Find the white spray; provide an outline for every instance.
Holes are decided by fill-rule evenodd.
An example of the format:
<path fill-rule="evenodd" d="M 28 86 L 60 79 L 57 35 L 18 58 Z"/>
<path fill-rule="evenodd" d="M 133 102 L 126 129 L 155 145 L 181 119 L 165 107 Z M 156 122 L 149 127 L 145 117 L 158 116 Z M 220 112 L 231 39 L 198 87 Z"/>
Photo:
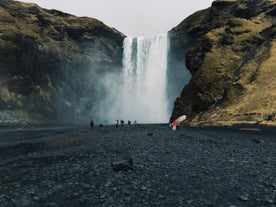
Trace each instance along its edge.
<path fill-rule="evenodd" d="M 149 123 L 163 123 L 168 122 L 169 117 L 167 96 L 166 91 L 166 85 L 168 43 L 168 38 L 167 34 L 150 37 L 139 37 L 135 38 L 129 37 L 125 38 L 124 42 L 123 71 L 123 81 L 121 90 L 121 94 L 117 96 L 119 104 L 116 106 L 119 106 L 117 113 L 118 119 L 131 120 L 137 120 L 138 122 Z"/>

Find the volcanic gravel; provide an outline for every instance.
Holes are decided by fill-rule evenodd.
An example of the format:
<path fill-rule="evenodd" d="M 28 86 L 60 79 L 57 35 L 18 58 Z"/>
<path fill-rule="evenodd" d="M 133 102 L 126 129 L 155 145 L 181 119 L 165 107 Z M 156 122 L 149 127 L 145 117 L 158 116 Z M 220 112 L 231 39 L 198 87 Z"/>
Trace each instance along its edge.
<path fill-rule="evenodd" d="M 196 128 L 180 127 L 177 131 L 173 131 L 166 125 L 159 125 L 121 126 L 117 128 L 113 126 L 105 126 L 101 129 L 97 127 L 90 129 L 86 127 L 37 128 L 17 129 L 0 129 L 0 207 L 39 207 L 43 206 L 54 207 L 87 206 L 87 207 L 102 206 L 114 207 L 157 206 L 171 207 L 178 206 L 250 207 L 263 206 L 276 207 L 276 129 L 259 129 L 247 127 L 231 128 Z M 112 171 L 111 162 L 122 159 L 126 155 L 131 156 L 133 160 L 133 170 L 119 171 Z"/>

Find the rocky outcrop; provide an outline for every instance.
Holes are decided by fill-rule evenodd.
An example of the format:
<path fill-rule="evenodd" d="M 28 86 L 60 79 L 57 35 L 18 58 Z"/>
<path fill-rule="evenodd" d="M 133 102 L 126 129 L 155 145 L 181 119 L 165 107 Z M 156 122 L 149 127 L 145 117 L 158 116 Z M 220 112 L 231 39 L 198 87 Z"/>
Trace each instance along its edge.
<path fill-rule="evenodd" d="M 180 97 L 175 102 L 174 109 L 170 120 L 172 120 L 185 113 L 189 118 L 188 123 L 191 125 L 229 125 L 245 123 L 258 123 L 272 125 L 276 125 L 276 37 L 276 0 L 218 0 L 213 2 L 210 8 L 197 12 L 186 19 L 170 31 L 171 47 L 175 57 L 180 61 L 185 62 L 192 75 L 190 82 L 183 90 Z"/>
<path fill-rule="evenodd" d="M 78 17 L 54 10 L 49 10 L 43 9 L 34 4 L 18 2 L 10 0 L 1 0 L 0 5 L 0 100 L 0 118 L 12 122 L 22 121 L 35 123 L 46 121 L 50 121 L 72 117 L 72 113 L 66 117 L 68 113 L 72 112 L 74 105 L 82 104 L 80 102 L 89 96 L 93 96 L 96 87 L 92 84 L 98 74 L 111 71 L 121 66 L 123 34 L 95 19 L 84 17 Z"/>

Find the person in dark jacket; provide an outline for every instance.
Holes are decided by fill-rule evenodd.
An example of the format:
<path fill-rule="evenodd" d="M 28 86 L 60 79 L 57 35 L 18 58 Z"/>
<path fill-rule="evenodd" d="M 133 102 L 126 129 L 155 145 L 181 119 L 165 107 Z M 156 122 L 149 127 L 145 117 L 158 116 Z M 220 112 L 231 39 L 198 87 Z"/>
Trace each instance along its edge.
<path fill-rule="evenodd" d="M 93 119 L 90 123 L 90 128 L 93 128 L 94 126 L 94 124 Z"/>

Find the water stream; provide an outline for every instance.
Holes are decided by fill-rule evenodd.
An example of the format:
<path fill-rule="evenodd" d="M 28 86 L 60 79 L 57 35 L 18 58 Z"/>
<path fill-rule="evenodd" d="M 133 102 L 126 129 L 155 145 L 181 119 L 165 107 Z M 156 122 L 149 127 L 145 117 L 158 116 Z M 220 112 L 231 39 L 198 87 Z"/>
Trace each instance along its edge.
<path fill-rule="evenodd" d="M 161 123 L 168 122 L 169 116 L 167 99 L 166 88 L 167 59 L 168 47 L 169 46 L 167 34 L 163 34 L 150 37 L 129 37 L 125 38 L 123 48 L 124 46 L 123 67 L 123 77 L 122 96 L 120 100 L 118 100 L 120 103 L 120 116 L 125 120 L 138 120 L 147 123 Z"/>

